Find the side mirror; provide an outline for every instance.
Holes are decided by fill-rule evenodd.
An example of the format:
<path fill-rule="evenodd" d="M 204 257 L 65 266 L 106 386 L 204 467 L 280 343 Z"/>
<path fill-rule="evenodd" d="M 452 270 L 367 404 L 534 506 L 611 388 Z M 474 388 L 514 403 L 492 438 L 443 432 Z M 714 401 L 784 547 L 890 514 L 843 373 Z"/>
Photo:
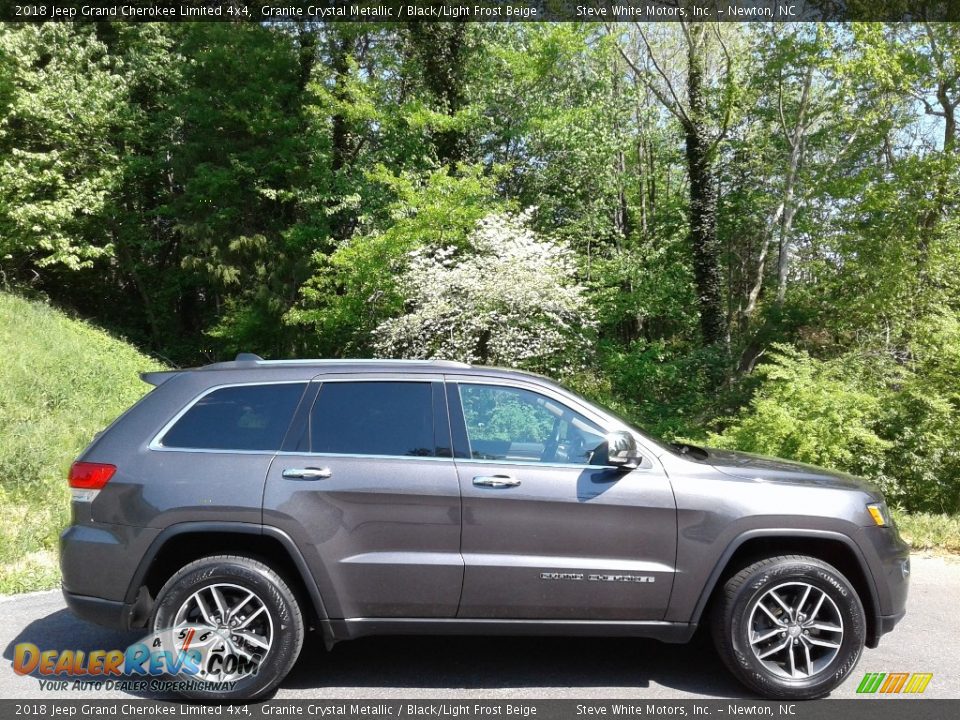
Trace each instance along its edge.
<path fill-rule="evenodd" d="M 608 464 L 626 471 L 635 469 L 639 466 L 643 459 L 640 453 L 633 435 L 625 431 L 614 431 L 606 435 Z"/>

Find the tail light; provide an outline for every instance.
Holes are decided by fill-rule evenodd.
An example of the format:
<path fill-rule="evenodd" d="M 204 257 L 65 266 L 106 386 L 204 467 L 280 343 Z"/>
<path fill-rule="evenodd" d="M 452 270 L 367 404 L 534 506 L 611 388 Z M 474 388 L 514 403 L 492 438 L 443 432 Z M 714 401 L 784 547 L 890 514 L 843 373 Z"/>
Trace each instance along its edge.
<path fill-rule="evenodd" d="M 70 488 L 78 490 L 99 490 L 103 488 L 116 472 L 116 466 L 111 464 L 82 462 L 74 462 L 70 469 L 68 480 Z"/>

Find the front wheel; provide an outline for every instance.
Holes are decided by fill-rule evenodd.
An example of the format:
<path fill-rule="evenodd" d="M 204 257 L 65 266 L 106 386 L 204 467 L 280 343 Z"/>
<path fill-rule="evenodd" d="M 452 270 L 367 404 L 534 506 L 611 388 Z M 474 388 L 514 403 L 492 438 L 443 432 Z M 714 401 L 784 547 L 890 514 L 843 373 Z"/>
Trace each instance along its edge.
<path fill-rule="evenodd" d="M 161 646 L 189 660 L 174 679 L 181 682 L 179 694 L 196 699 L 215 701 L 255 700 L 276 688 L 293 666 L 303 645 L 304 628 L 301 611 L 293 594 L 282 578 L 264 563 L 247 557 L 222 555 L 203 558 L 188 564 L 167 581 L 159 594 L 152 621 L 154 635 Z"/>
<path fill-rule="evenodd" d="M 866 631 L 865 613 L 859 596 L 849 581 L 837 569 L 818 559 L 804 556 L 783 556 L 765 559 L 746 567 L 727 581 L 713 609 L 712 628 L 715 643 L 722 660 L 740 681 L 763 696 L 774 699 L 811 699 L 824 696 L 841 683 L 857 664 L 864 646 Z"/>

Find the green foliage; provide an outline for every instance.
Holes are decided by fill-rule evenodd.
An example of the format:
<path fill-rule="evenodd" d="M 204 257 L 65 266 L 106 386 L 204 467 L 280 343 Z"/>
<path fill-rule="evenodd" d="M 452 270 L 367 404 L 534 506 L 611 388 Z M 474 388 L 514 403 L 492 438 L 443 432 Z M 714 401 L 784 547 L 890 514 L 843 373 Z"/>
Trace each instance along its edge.
<path fill-rule="evenodd" d="M 886 408 L 881 433 L 892 445 L 888 454 L 887 487 L 891 500 L 911 510 L 934 512 L 960 512 L 960 322 L 955 314 L 940 313 L 915 325 L 916 337 L 909 347 L 909 356 L 883 401 Z"/>
<path fill-rule="evenodd" d="M 95 220 L 103 213 L 109 195 L 121 181 L 118 166 L 121 152 L 114 142 L 125 84 L 91 24 L 76 31 L 65 25 L 47 23 L 40 25 L 6 26 L 0 32 L 0 52 L 5 70 L 0 90 L 4 100 L 0 112 L 0 257 L 16 254 L 28 257 L 41 266 L 60 264 L 76 270 L 112 253 L 111 241 Z"/>
<path fill-rule="evenodd" d="M 913 551 L 943 550 L 953 553 L 960 553 L 960 516 L 953 514 L 942 514 L 915 512 L 910 513 L 893 511 L 894 519 L 902 536 L 910 545 Z"/>
<path fill-rule="evenodd" d="M 882 411 L 881 401 L 864 382 L 865 367 L 841 361 L 819 361 L 788 346 L 775 346 L 769 362 L 759 368 L 763 383 L 749 404 L 749 411 L 719 434 L 710 435 L 710 444 L 762 454 L 790 458 L 817 465 L 845 470 L 867 476 L 876 476 L 883 468 L 885 451 L 891 446 L 877 433 Z"/>
<path fill-rule="evenodd" d="M 385 229 L 375 228 L 346 240 L 329 255 L 319 252 L 314 255 L 315 273 L 301 290 L 301 303 L 287 314 L 286 321 L 292 325 L 309 327 L 321 354 L 332 356 L 368 355 L 371 347 L 371 334 L 380 323 L 402 311 L 404 300 L 397 281 L 407 268 L 411 252 L 419 248 L 435 246 L 466 247 L 477 222 L 500 204 L 495 195 L 493 179 L 484 175 L 479 167 L 461 167 L 456 174 L 447 168 L 433 171 L 424 177 L 391 174 L 382 166 L 371 172 L 371 179 L 380 185 L 382 193 L 393 198 L 386 211 L 390 221 Z"/>
<path fill-rule="evenodd" d="M 536 206 L 539 210 L 536 221 L 540 229 L 556 229 L 561 237 L 582 251 L 598 237 L 608 243 L 616 232 L 610 225 L 617 201 L 618 182 L 617 155 L 627 149 L 623 123 L 631 111 L 626 89 L 615 85 L 613 57 L 610 46 L 589 25 L 551 24 L 505 30 L 502 40 L 491 47 L 491 71 L 499 80 L 482 87 L 482 101 L 486 109 L 486 145 L 494 160 L 510 170 L 504 178 L 505 186 L 523 207 Z"/>
<path fill-rule="evenodd" d="M 55 566 L 58 534 L 69 519 L 69 494 L 65 480 L 70 463 L 89 441 L 149 388 L 137 378 L 139 372 L 161 368 L 158 364 L 129 345 L 84 322 L 75 320 L 44 304 L 0 292 L 0 345 L 3 349 L 3 360 L 0 364 L 0 504 L 0 593 L 52 587 L 59 576 Z"/>
<path fill-rule="evenodd" d="M 638 340 L 625 348 L 607 341 L 600 345 L 600 374 L 609 379 L 610 387 L 607 392 L 596 393 L 584 388 L 584 393 L 617 410 L 639 426 L 658 436 L 671 440 L 678 437 L 701 438 L 708 423 L 728 399 L 717 389 L 717 376 L 723 373 L 727 360 L 724 350 L 716 347 L 692 348 L 685 344 L 673 344 L 658 340 Z"/>
<path fill-rule="evenodd" d="M 891 504 L 913 511 L 956 513 L 960 508 L 960 328 L 956 317 L 943 315 L 938 320 L 920 324 L 918 338 L 911 346 L 909 360 L 881 353 L 850 353 L 824 362 L 788 346 L 776 346 L 768 361 L 757 370 L 763 381 L 752 400 L 720 433 L 710 434 L 709 444 L 794 459 L 821 466 L 840 469 L 878 481 Z"/>

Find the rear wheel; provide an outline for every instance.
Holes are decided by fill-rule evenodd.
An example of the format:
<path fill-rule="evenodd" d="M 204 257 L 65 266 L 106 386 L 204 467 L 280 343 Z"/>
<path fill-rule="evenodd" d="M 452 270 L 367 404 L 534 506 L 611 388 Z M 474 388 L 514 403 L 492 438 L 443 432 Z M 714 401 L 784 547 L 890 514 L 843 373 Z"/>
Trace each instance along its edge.
<path fill-rule="evenodd" d="M 818 559 L 804 556 L 783 556 L 765 559 L 746 567 L 727 581 L 714 607 L 712 622 L 713 637 L 721 658 L 739 680 L 761 695 L 776 699 L 810 699 L 824 696 L 841 683 L 857 664 L 863 649 L 866 635 L 866 621 L 862 603 L 851 583 L 835 568 Z"/>
<path fill-rule="evenodd" d="M 164 648 L 179 653 L 192 651 L 191 662 L 197 669 L 179 673 L 174 679 L 185 684 L 179 694 L 192 698 L 212 700 L 253 700 L 275 689 L 293 667 L 302 646 L 304 631 L 302 615 L 294 595 L 281 577 L 265 564 L 247 557 L 222 555 L 202 558 L 187 565 L 170 578 L 159 593 L 152 624 L 155 637 L 161 638 Z"/>

